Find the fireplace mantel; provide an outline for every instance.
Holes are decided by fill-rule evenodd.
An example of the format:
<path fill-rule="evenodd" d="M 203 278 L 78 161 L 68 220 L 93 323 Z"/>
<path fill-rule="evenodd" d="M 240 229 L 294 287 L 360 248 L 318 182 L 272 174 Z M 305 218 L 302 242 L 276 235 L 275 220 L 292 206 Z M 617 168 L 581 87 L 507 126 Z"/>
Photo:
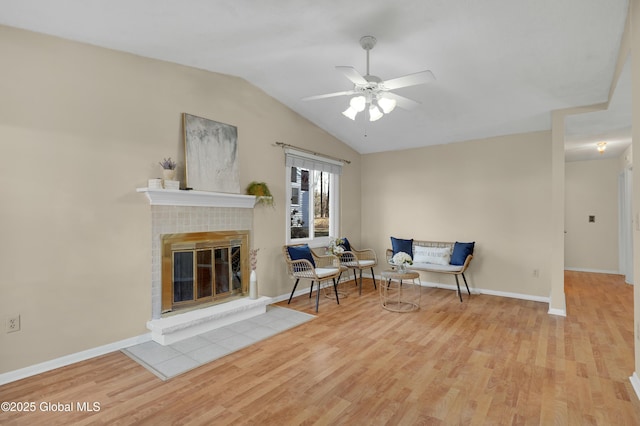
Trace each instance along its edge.
<path fill-rule="evenodd" d="M 154 189 L 148 188 L 138 188 L 136 192 L 144 193 L 147 197 L 151 205 L 180 206 L 214 207 L 254 208 L 256 201 L 256 197 L 251 195 L 212 192 L 188 190 Z"/>

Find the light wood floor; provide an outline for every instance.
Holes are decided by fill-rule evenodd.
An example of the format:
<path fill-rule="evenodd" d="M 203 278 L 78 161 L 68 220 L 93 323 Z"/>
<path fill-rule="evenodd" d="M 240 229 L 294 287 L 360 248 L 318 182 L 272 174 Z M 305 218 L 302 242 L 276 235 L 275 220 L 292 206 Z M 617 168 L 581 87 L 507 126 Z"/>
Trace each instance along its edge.
<path fill-rule="evenodd" d="M 547 315 L 548 304 L 482 295 L 465 296 L 464 304 L 449 290 L 423 289 L 421 312 L 398 314 L 381 309 L 369 279 L 360 298 L 350 285 L 350 295 L 339 304 L 322 297 L 317 319 L 163 383 L 120 351 L 0 387 L 0 401 L 65 402 L 100 402 L 98 413 L 0 413 L 0 424 L 217 424 L 295 425 L 299 424 L 484 425 L 522 424 L 543 425 L 640 425 L 640 403 L 628 380 L 633 371 L 633 288 L 623 283 L 621 276 L 566 272 L 567 318 Z M 315 300 L 302 295 L 292 302 L 291 307 L 312 314 Z"/>

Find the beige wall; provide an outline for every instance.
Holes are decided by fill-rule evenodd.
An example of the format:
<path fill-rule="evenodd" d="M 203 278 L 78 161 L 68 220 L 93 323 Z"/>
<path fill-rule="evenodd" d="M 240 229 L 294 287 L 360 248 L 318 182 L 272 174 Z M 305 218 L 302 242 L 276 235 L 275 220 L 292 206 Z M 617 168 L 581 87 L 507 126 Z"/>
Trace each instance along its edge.
<path fill-rule="evenodd" d="M 145 186 L 148 178 L 160 176 L 159 160 L 170 156 L 178 160 L 183 174 L 184 158 L 181 132 L 181 112 L 185 112 L 238 126 L 241 188 L 252 180 L 267 181 L 275 197 L 275 208 L 260 207 L 255 210 L 253 246 L 259 248 L 258 279 L 261 294 L 275 296 L 289 292 L 291 287 L 279 251 L 285 240 L 285 175 L 283 151 L 273 145 L 278 140 L 353 161 L 345 169 L 341 180 L 343 227 L 356 244 L 360 239 L 360 161 L 357 153 L 244 80 L 0 26 L 0 93 L 0 157 L 5 159 L 0 175 L 3 184 L 0 229 L 2 240 L 0 256 L 0 316 L 21 314 L 22 331 L 10 334 L 0 333 L 0 373 L 147 333 L 145 322 L 150 319 L 151 257 L 150 206 L 143 195 L 136 193 L 136 188 Z"/>
<path fill-rule="evenodd" d="M 620 159 L 615 159 L 570 162 L 566 163 L 565 170 L 566 181 L 565 200 L 565 268 L 597 272 L 618 273 L 619 266 L 618 245 L 618 176 L 620 172 Z M 595 223 L 589 223 L 588 215 L 595 215 Z"/>
<path fill-rule="evenodd" d="M 467 275 L 471 286 L 480 289 L 548 298 L 550 294 L 550 267 L 551 137 L 550 132 L 537 132 L 409 150 L 364 155 L 362 162 L 362 212 L 363 242 L 381 254 L 390 246 L 389 236 L 430 240 L 453 241 L 476 241 L 476 252 L 473 262 Z M 436 275 L 423 277 L 431 282 L 456 283 L 451 276 Z M 535 269 L 539 270 L 539 277 L 532 276 Z"/>
<path fill-rule="evenodd" d="M 637 70 L 632 75 L 632 148 L 635 153 L 640 152 L 640 76 L 637 71 L 640 67 L 640 0 L 631 0 L 627 25 L 630 35 L 632 69 Z M 634 253 L 634 281 L 637 281 L 640 276 L 640 225 L 638 221 L 640 213 L 640 155 L 635 154 L 632 159 L 633 167 L 633 198 L 632 207 L 634 223 L 633 241 Z M 640 373 L 640 285 L 634 285 L 634 316 L 635 370 L 634 374 L 637 380 Z"/>

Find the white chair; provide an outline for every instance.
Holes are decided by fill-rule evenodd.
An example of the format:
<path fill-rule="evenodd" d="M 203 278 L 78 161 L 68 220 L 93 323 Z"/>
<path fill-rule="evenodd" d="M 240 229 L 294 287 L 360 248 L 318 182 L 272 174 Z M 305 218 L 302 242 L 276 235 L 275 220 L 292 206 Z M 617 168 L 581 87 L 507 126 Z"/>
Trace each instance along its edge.
<path fill-rule="evenodd" d="M 320 256 L 311 251 L 307 244 L 283 245 L 283 253 L 288 269 L 288 275 L 296 280 L 288 302 L 289 304 L 300 280 L 307 279 L 311 281 L 310 291 L 312 291 L 314 282 L 317 282 L 316 303 L 316 307 L 315 311 L 318 312 L 320 288 L 321 282 L 325 281 L 332 280 L 337 304 L 339 304 L 339 298 L 337 288 L 337 279 L 341 273 L 340 261 L 337 257 L 332 255 Z"/>
<path fill-rule="evenodd" d="M 373 249 L 365 249 L 359 250 L 353 247 L 349 242 L 347 238 L 342 238 L 344 242 L 343 246 L 345 251 L 339 255 L 340 259 L 341 265 L 349 269 L 353 269 L 354 273 L 354 280 L 359 287 L 359 293 L 361 296 L 362 288 L 362 273 L 363 269 L 370 269 L 374 285 L 374 289 L 377 289 L 374 271 L 374 268 L 377 264 L 377 257 Z M 359 284 L 357 278 L 356 271 L 359 271 Z"/>

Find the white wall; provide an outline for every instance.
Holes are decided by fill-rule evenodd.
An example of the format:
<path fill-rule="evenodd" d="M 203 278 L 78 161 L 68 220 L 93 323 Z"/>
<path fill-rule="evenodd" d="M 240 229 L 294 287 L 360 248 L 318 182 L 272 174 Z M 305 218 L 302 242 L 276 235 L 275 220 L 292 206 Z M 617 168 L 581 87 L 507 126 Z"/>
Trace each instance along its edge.
<path fill-rule="evenodd" d="M 610 273 L 618 273 L 619 262 L 618 231 L 619 216 L 618 211 L 618 178 L 620 171 L 620 159 L 614 159 L 568 162 L 565 167 L 566 186 L 565 197 L 565 269 Z M 590 223 L 588 219 L 590 215 L 595 216 L 595 223 Z"/>

